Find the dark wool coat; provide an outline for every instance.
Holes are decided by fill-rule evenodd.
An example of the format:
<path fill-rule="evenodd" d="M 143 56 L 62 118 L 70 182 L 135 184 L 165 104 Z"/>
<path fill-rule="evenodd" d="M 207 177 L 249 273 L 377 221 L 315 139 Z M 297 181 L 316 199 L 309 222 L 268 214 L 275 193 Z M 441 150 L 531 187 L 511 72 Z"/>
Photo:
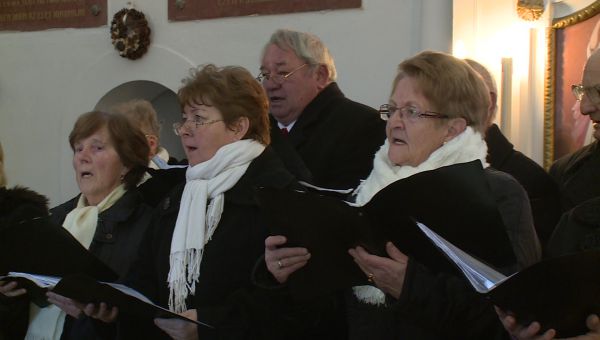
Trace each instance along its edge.
<path fill-rule="evenodd" d="M 267 223 L 262 219 L 254 194 L 254 188 L 261 186 L 280 188 L 296 186 L 294 177 L 285 168 L 272 149 L 266 148 L 264 152 L 253 161 L 235 186 L 225 193 L 225 203 L 220 222 L 211 239 L 205 246 L 195 295 L 188 297 L 186 304 L 188 309 L 196 309 L 200 320 L 214 326 L 215 330 L 199 327 L 199 338 L 204 339 L 287 339 L 294 334 L 295 324 L 303 324 L 286 317 L 293 305 L 285 294 L 257 288 L 251 282 L 251 271 L 264 251 L 264 240 L 268 236 Z M 153 225 L 145 240 L 135 266 L 126 283 L 162 306 L 168 308 L 169 289 L 167 280 L 169 271 L 169 258 L 172 238 L 180 206 L 180 200 L 186 183 L 182 182 L 158 205 Z M 166 335 L 150 322 L 122 318 L 118 324 L 121 338 L 162 338 Z M 289 306 L 281 309 L 272 306 Z"/>
<path fill-rule="evenodd" d="M 434 272 L 417 262 L 409 259 L 402 292 L 398 300 L 388 297 L 386 308 L 369 305 L 357 301 L 355 297 L 349 294 L 348 308 L 350 331 L 350 339 L 362 339 L 366 337 L 380 339 L 509 339 L 494 310 L 492 305 L 478 294 L 474 290 L 465 279 L 452 273 Z M 541 256 L 538 241 L 534 231 L 530 208 L 526 193 L 516 180 L 506 173 L 487 168 L 485 173 L 492 194 L 496 201 L 518 262 L 514 264 L 513 270 L 538 262 Z"/>
<path fill-rule="evenodd" d="M 560 199 L 557 185 L 549 174 L 538 164 L 534 161 L 515 149 L 509 141 L 502 133 L 495 123 L 487 129 L 485 140 L 488 147 L 488 155 L 487 160 L 493 168 L 507 173 L 513 176 L 523 187 L 527 193 L 530 203 L 535 227 L 539 238 L 542 245 L 545 245 L 556 225 L 560 216 Z"/>
<path fill-rule="evenodd" d="M 32 219 L 48 215 L 48 202 L 47 198 L 35 192 L 23 187 L 17 187 L 9 189 L 0 186 L 0 233 L 3 228 L 14 227 L 19 224 L 24 223 Z M 29 299 L 26 295 L 15 298 L 9 298 L 0 294 L 0 339 L 23 339 L 28 326 Z M 1 276 L 7 273 L 0 273 Z"/>
<path fill-rule="evenodd" d="M 140 193 L 136 190 L 128 190 L 123 196 L 108 209 L 99 214 L 97 226 L 89 251 L 101 260 L 117 273 L 120 281 L 130 269 L 143 237 L 150 224 L 152 213 L 151 208 L 143 203 Z M 67 315 L 61 339 L 80 339 L 84 338 L 97 339 L 114 338 L 114 333 L 102 333 L 103 329 L 94 325 L 102 323 L 89 318 L 83 317 L 77 320 Z M 50 210 L 54 222 L 61 225 L 69 212 L 76 208 L 79 197 L 78 196 Z"/>
<path fill-rule="evenodd" d="M 600 196 L 595 198 L 588 200 L 580 204 L 563 215 L 554 232 L 548 244 L 546 255 L 552 257 L 570 253 L 595 249 L 600 249 Z"/>
<path fill-rule="evenodd" d="M 282 136 L 275 120 L 271 116 L 271 144 L 289 170 L 300 180 L 304 180 L 322 187 L 341 189 L 357 188 L 360 180 L 365 179 L 372 169 L 374 155 L 383 143 L 385 139 L 385 122 L 381 120 L 378 111 L 365 105 L 352 101 L 343 95 L 336 83 L 331 83 L 314 98 L 303 111 L 287 136 Z"/>
<path fill-rule="evenodd" d="M 578 150 L 573 153 L 563 157 L 554 162 L 550 169 L 550 174 L 558 184 L 561 197 L 562 211 L 566 212 L 579 204 L 590 199 L 600 196 L 600 145 L 598 140 Z"/>

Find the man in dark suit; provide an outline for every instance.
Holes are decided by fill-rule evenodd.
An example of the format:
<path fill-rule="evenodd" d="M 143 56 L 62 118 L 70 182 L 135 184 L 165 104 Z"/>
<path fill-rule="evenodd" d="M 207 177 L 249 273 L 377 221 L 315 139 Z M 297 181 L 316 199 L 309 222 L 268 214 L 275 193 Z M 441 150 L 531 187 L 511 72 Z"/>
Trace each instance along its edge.
<path fill-rule="evenodd" d="M 300 179 L 322 187 L 341 189 L 355 188 L 370 173 L 374 155 L 385 140 L 385 123 L 374 109 L 346 98 L 336 83 L 336 71 L 334 61 L 327 48 L 317 36 L 308 33 L 281 29 L 274 32 L 263 51 L 259 77 L 266 91 L 270 101 L 272 147 L 276 150 L 290 171 Z"/>
<path fill-rule="evenodd" d="M 490 92 L 490 107 L 488 111 L 488 127 L 485 138 L 488 149 L 487 160 L 493 168 L 510 174 L 521 184 L 526 191 L 530 201 L 535 228 L 542 247 L 546 244 L 560 217 L 559 195 L 557 185 L 545 170 L 537 163 L 522 153 L 514 149 L 513 145 L 502 133 L 498 126 L 493 123 L 497 110 L 497 102 L 498 94 L 496 85 L 489 71 L 482 64 L 470 59 L 464 60 L 476 71 L 481 75 Z"/>

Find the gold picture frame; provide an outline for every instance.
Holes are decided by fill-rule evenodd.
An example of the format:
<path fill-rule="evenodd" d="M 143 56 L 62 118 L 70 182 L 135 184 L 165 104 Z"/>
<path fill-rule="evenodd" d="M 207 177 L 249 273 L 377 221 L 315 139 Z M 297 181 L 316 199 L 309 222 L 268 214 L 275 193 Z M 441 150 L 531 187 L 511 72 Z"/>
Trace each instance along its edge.
<path fill-rule="evenodd" d="M 570 85 L 580 82 L 584 64 L 587 57 L 585 49 L 580 46 L 571 46 L 575 43 L 584 44 L 581 32 L 598 23 L 587 20 L 596 17 L 600 12 L 600 0 L 595 2 L 581 10 L 565 17 L 555 18 L 547 31 L 547 41 L 548 51 L 545 74 L 544 103 L 544 166 L 547 170 L 555 159 L 580 147 L 577 140 L 570 140 L 573 136 L 572 129 L 568 134 L 569 128 L 568 123 L 567 111 L 572 110 L 569 106 L 571 102 L 575 103 L 575 99 L 571 94 Z M 571 121 L 572 127 L 578 124 Z M 574 113 L 571 117 L 575 117 L 579 113 Z M 600 23 L 600 15 L 597 19 Z M 573 108 L 576 104 L 571 104 Z M 591 36 L 591 31 L 596 29 L 589 30 Z"/>

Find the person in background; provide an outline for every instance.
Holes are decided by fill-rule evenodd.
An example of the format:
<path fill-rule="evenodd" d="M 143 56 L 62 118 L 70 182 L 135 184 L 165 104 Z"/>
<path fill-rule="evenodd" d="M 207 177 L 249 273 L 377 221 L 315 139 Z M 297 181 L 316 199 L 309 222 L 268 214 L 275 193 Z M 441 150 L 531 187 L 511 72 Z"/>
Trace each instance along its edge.
<path fill-rule="evenodd" d="M 118 113 L 125 115 L 129 120 L 132 125 L 138 127 L 145 136 L 150 150 L 148 167 L 154 169 L 164 169 L 168 168 L 170 163 L 177 162 L 171 159 L 167 150 L 160 145 L 160 126 L 157 114 L 153 106 L 149 101 L 141 99 L 134 99 L 117 105 L 113 110 Z"/>
<path fill-rule="evenodd" d="M 563 157 L 553 163 L 549 172 L 559 185 L 561 196 L 562 208 L 566 209 L 549 240 L 545 256 L 553 257 L 575 252 L 596 249 L 600 249 L 600 150 L 599 142 L 600 138 L 600 50 L 596 50 L 588 59 L 585 65 L 581 84 L 573 85 L 573 93 L 580 104 L 581 114 L 589 116 L 593 125 L 595 141 L 572 154 Z M 518 315 L 514 315 L 509 311 L 497 310 L 498 315 L 504 326 L 514 339 L 525 340 L 552 340 L 557 332 L 551 329 L 540 334 L 541 325 L 537 322 L 526 325 L 518 323 Z M 590 315 L 585 321 L 590 332 L 574 338 L 578 340 L 589 340 L 600 339 L 600 321 L 597 315 Z"/>
<path fill-rule="evenodd" d="M 504 136 L 498 126 L 494 122 L 496 117 L 498 93 L 495 81 L 487 69 L 479 63 L 471 59 L 464 59 L 482 77 L 489 91 L 490 101 L 486 123 L 487 129 L 485 135 L 485 139 L 488 149 L 487 160 L 492 168 L 511 174 L 523 187 L 527 192 L 531 207 L 536 232 L 542 246 L 545 246 L 560 216 L 560 206 L 557 185 L 544 169 L 534 161 L 515 149 L 508 139 Z"/>
<path fill-rule="evenodd" d="M 164 147 L 160 146 L 160 126 L 157 114 L 153 106 L 149 101 L 140 99 L 134 99 L 115 106 L 113 111 L 124 115 L 132 125 L 140 129 L 145 136 L 150 151 L 148 165 L 146 172 L 138 184 L 138 190 L 142 196 L 144 203 L 154 208 L 173 187 L 181 181 L 182 176 L 185 172 L 185 165 L 177 165 L 177 160 L 169 157 L 169 153 Z M 162 170 L 177 168 L 179 170 L 167 171 Z"/>
<path fill-rule="evenodd" d="M 365 179 L 372 167 L 373 155 L 385 139 L 384 123 L 374 109 L 346 98 L 336 83 L 337 74 L 333 58 L 324 43 L 313 34 L 285 29 L 279 29 L 273 33 L 263 50 L 260 69 L 260 73 L 257 78 L 266 90 L 270 106 L 271 134 L 272 146 L 282 159 L 288 168 L 297 178 L 322 187 L 344 189 L 356 187 L 361 179 Z"/>
<path fill-rule="evenodd" d="M 489 94 L 480 76 L 463 61 L 443 53 L 423 52 L 401 63 L 392 87 L 389 103 L 381 106 L 380 112 L 387 117 L 387 141 L 375 155 L 374 166 L 370 175 L 356 190 L 356 203 L 363 206 L 378 192 L 389 184 L 427 170 L 478 160 L 484 168 L 484 175 L 496 202 L 516 259 L 508 265 L 513 271 L 537 262 L 541 256 L 540 248 L 534 228 L 528 198 L 523 188 L 512 176 L 488 167 L 486 160 L 487 148 L 483 135 L 487 127 L 486 122 L 489 103 Z M 351 339 L 393 339 L 397 338 L 418 339 L 456 338 L 463 339 L 502 338 L 507 336 L 497 318 L 492 305 L 480 296 L 462 279 L 451 273 L 436 272 L 421 264 L 389 242 L 386 247 L 388 257 L 376 256 L 359 247 L 348 250 L 356 263 L 377 288 L 363 286 L 354 288 L 349 301 L 349 334 Z M 284 283 L 292 273 L 305 265 L 310 259 L 310 249 L 285 247 L 286 237 L 276 235 L 265 239 L 265 260 L 267 268 L 278 282 Z M 399 192 L 397 200 L 410 199 L 411 193 Z"/>
<path fill-rule="evenodd" d="M 140 195 L 136 190 L 136 185 L 144 174 L 148 159 L 149 149 L 143 134 L 132 126 L 123 115 L 92 111 L 79 116 L 69 136 L 69 143 L 73 151 L 73 167 L 80 194 L 76 197 L 52 209 L 51 214 L 53 222 L 63 226 L 86 248 L 111 268 L 122 279 L 130 269 L 143 236 L 151 220 L 151 209 L 142 203 Z M 94 338 L 98 336 L 90 318 L 85 318 L 80 311 L 71 308 L 71 300 L 53 293 L 48 293 L 49 307 L 40 308 L 31 303 L 26 339 L 71 339 Z M 0 293 L 21 295 L 26 293 L 23 288 L 5 286 L 0 288 Z"/>
<path fill-rule="evenodd" d="M 552 165 L 549 172 L 558 184 L 561 200 L 562 211 L 566 212 L 585 201 L 600 196 L 600 173 L 600 148 L 598 140 L 600 140 L 600 53 L 597 49 L 588 59 L 585 65 L 581 84 L 572 85 L 574 96 L 580 101 L 580 108 L 581 114 L 589 116 L 592 122 L 594 131 L 593 135 L 596 140 L 592 143 L 578 150 L 555 161 Z"/>

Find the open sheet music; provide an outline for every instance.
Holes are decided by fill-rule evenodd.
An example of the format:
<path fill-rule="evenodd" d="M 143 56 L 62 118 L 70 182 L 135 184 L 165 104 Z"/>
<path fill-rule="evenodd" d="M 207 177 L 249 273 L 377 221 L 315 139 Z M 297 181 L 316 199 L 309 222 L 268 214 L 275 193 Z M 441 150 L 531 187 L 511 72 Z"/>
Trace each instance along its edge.
<path fill-rule="evenodd" d="M 10 281 L 15 279 L 29 291 L 33 289 L 38 296 L 40 292 L 51 291 L 84 303 L 95 303 L 104 302 L 111 306 L 115 306 L 119 308 L 119 313 L 129 314 L 137 317 L 158 318 L 176 318 L 211 328 L 213 327 L 200 321 L 190 319 L 175 313 L 165 308 L 155 304 L 149 299 L 142 294 L 135 290 L 122 284 L 106 282 L 99 282 L 86 275 L 73 275 L 62 278 L 58 277 L 18 272 L 10 272 L 8 275 L 0 277 L 0 280 Z M 27 284 L 26 280 L 34 284 Z M 38 290 L 33 286 L 37 286 Z"/>
<path fill-rule="evenodd" d="M 460 270 L 475 290 L 506 311 L 514 313 L 520 323 L 526 325 L 533 321 L 539 321 L 543 329 L 555 328 L 559 337 L 576 336 L 587 332 L 585 321 L 589 314 L 600 312 L 600 251 L 596 250 L 570 254 L 541 261 L 508 277 L 503 275 L 446 240 L 421 223 L 416 223 L 423 232 Z"/>

